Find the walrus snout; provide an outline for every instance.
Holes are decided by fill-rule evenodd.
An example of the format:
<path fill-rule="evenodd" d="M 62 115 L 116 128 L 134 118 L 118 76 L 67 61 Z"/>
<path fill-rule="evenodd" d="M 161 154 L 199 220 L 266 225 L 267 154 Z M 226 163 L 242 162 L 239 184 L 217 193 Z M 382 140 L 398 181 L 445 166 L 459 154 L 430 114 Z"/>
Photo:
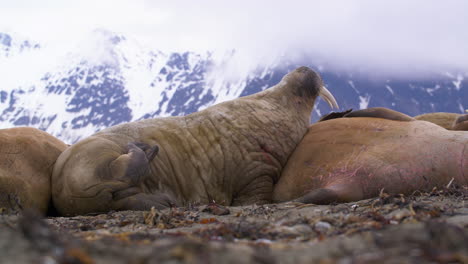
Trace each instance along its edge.
<path fill-rule="evenodd" d="M 295 90 L 293 91 L 294 95 L 301 97 L 310 97 L 315 98 L 320 95 L 332 108 L 339 108 L 335 98 L 332 94 L 324 85 L 320 75 L 313 70 L 305 66 L 301 66 L 293 71 L 286 75 L 283 80 L 287 83 L 291 85 L 290 87 L 295 87 Z"/>

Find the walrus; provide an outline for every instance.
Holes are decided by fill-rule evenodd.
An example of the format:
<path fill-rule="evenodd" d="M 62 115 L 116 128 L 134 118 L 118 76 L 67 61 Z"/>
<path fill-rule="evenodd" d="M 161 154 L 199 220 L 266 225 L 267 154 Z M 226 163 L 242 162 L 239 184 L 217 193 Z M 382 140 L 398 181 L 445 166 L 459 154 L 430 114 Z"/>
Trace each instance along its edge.
<path fill-rule="evenodd" d="M 466 115 L 462 114 L 443 112 L 437 112 L 433 113 L 428 113 L 420 115 L 414 117 L 414 119 L 418 120 L 427 121 L 438 125 L 446 129 L 451 130 L 468 130 L 466 129 L 460 129 L 460 127 L 457 127 L 457 119 L 461 117 Z"/>
<path fill-rule="evenodd" d="M 360 117 L 358 112 L 353 118 L 338 117 L 313 124 L 289 159 L 273 192 L 273 201 L 280 202 L 295 200 L 300 202 L 318 204 L 327 204 L 335 202 L 350 202 L 378 196 L 381 190 L 393 194 L 409 194 L 417 190 L 426 191 L 447 185 L 453 179 L 455 183 L 462 185 L 468 184 L 468 133 L 461 131 L 450 131 L 430 122 L 422 121 L 405 121 L 374 117 Z M 402 113 L 401 119 L 406 118 Z"/>
<path fill-rule="evenodd" d="M 116 210 L 147 210 L 153 207 L 160 209 L 175 205 L 184 205 L 195 202 L 206 203 L 214 201 L 227 205 L 261 204 L 271 202 L 273 189 L 288 158 L 308 129 L 312 109 L 316 98 L 320 95 L 333 107 L 338 107 L 333 95 L 325 88 L 319 74 L 306 67 L 300 67 L 284 76 L 280 83 L 259 93 L 225 102 L 185 116 L 149 119 L 117 125 L 103 130 L 71 146 L 60 155 L 54 167 L 52 192 L 53 202 L 58 212 L 63 215 L 75 215 Z"/>
<path fill-rule="evenodd" d="M 33 208 L 44 214 L 48 211 L 51 198 L 51 177 L 54 163 L 60 154 L 66 149 L 67 145 L 58 139 L 47 133 L 38 129 L 27 127 L 16 127 L 18 128 L 0 129 L 0 207 L 13 212 L 28 208 Z"/>

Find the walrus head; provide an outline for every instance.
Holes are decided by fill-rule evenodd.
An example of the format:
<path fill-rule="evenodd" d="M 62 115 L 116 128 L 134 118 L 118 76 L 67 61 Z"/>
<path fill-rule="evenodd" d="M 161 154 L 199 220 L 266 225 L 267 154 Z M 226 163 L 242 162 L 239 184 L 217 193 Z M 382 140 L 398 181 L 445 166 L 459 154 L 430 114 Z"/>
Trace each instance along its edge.
<path fill-rule="evenodd" d="M 464 115 L 459 116 L 454 122 L 451 130 L 466 131 L 468 131 L 468 114 L 464 114 Z"/>
<path fill-rule="evenodd" d="M 295 90 L 293 92 L 296 96 L 305 97 L 310 97 L 314 98 L 320 96 L 333 108 L 339 108 L 337 103 L 334 97 L 329 90 L 325 87 L 321 78 L 316 72 L 307 67 L 302 66 L 289 73 L 283 78 L 282 82 L 286 82 L 290 87 L 295 87 Z"/>

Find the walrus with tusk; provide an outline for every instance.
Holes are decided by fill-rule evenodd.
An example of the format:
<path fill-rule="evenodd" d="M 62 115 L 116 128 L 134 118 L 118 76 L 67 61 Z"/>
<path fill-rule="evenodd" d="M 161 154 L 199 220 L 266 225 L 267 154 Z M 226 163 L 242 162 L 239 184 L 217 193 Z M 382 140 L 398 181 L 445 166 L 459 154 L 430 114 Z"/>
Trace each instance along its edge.
<path fill-rule="evenodd" d="M 47 133 L 38 129 L 27 127 L 16 127 L 18 128 L 0 129 L 0 209 L 13 212 L 28 208 L 33 208 L 45 214 L 48 211 L 51 198 L 51 177 L 54 163 L 59 155 L 66 149 L 67 145 L 58 139 Z"/>
<path fill-rule="evenodd" d="M 468 184 L 468 134 L 464 131 L 451 131 L 429 122 L 414 120 L 410 117 L 392 110 L 383 108 L 374 108 L 339 114 L 335 113 L 310 126 L 308 131 L 290 158 L 274 190 L 273 199 L 276 203 L 295 199 L 300 202 L 318 204 L 327 204 L 335 202 L 349 202 L 378 196 L 381 190 L 394 194 L 410 194 L 417 190 L 428 191 L 435 187 L 442 187 L 453 181 L 462 186 Z"/>
<path fill-rule="evenodd" d="M 319 95 L 333 107 L 338 107 L 333 95 L 325 88 L 319 75 L 308 67 L 300 67 L 286 75 L 277 85 L 259 93 L 219 104 L 186 116 L 150 119 L 118 125 L 101 131 L 71 146 L 60 155 L 54 167 L 52 192 L 53 202 L 58 212 L 63 215 L 74 215 L 115 210 L 146 210 L 152 207 L 164 208 L 174 205 L 183 205 L 193 202 L 207 203 L 213 201 L 227 205 L 262 204 L 272 202 L 273 187 L 289 157 L 307 131 L 315 100 Z"/>

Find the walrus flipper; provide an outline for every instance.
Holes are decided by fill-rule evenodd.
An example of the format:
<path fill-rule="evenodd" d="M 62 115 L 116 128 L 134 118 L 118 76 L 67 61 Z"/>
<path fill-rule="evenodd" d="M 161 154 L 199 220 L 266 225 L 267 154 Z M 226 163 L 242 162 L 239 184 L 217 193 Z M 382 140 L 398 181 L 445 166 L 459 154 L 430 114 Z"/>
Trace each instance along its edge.
<path fill-rule="evenodd" d="M 395 111 L 387 108 L 381 107 L 372 107 L 374 108 L 370 108 L 353 111 L 343 116 L 347 118 L 358 117 L 366 117 L 381 118 L 390 120 L 401 121 L 414 121 L 415 119 L 411 117 L 400 112 Z"/>
<path fill-rule="evenodd" d="M 111 174 L 117 176 L 116 178 L 122 181 L 130 183 L 135 186 L 142 182 L 149 172 L 149 166 L 150 162 L 154 159 L 158 152 L 160 148 L 156 145 L 151 148 L 148 144 L 136 142 L 132 142 L 127 144 L 127 153 L 120 156 L 111 163 Z"/>
<path fill-rule="evenodd" d="M 16 190 L 12 184 L 5 184 L 4 179 L 0 178 L 0 214 L 6 213 L 9 214 L 13 214 L 21 212 L 24 208 L 22 201 L 20 194 L 27 195 L 27 190 Z M 20 187 L 25 186 L 24 182 L 21 182 L 22 185 L 16 185 Z M 12 181 L 17 179 L 6 179 Z"/>
<path fill-rule="evenodd" d="M 138 193 L 129 197 L 116 201 L 113 207 L 114 210 L 136 210 L 140 211 L 145 210 L 149 210 L 153 207 L 156 209 L 163 209 L 178 206 L 176 200 L 166 194 L 162 193 L 149 194 L 145 193 Z"/>
<path fill-rule="evenodd" d="M 148 144 L 140 142 L 132 142 L 131 144 L 130 142 L 127 148 L 130 149 L 134 149 L 138 151 L 139 150 L 134 148 L 136 147 L 140 149 L 146 153 L 146 156 L 148 160 L 148 162 L 153 162 L 151 161 L 155 158 L 159 151 L 159 146 L 157 145 L 155 145 L 152 147 Z"/>
<path fill-rule="evenodd" d="M 146 143 L 136 142 L 132 142 L 127 145 L 128 153 L 122 155 L 114 161 L 113 168 L 115 175 L 119 175 L 119 169 L 126 167 L 125 174 L 117 178 L 119 180 L 130 184 L 125 188 L 116 190 L 112 192 L 112 198 L 114 202 L 113 207 L 114 210 L 148 210 L 154 207 L 157 209 L 163 209 L 177 205 L 174 199 L 168 195 L 163 193 L 153 193 L 149 194 L 143 192 L 141 185 L 148 176 L 150 172 L 150 164 L 159 152 L 159 148 L 156 144 L 152 147 Z"/>
<path fill-rule="evenodd" d="M 155 158 L 160 148 L 156 145 L 152 147 L 148 144 L 137 142 L 132 142 L 127 144 L 127 153 L 120 156 L 112 162 L 110 167 L 112 175 L 120 182 L 126 183 L 125 188 L 117 188 L 112 194 L 113 200 L 119 200 L 142 192 L 141 185 L 148 175 L 150 171 L 150 162 Z"/>
<path fill-rule="evenodd" d="M 336 202 L 338 202 L 338 194 L 334 191 L 329 189 L 323 188 L 322 188 L 311 191 L 303 196 L 294 200 L 295 202 L 299 202 L 309 204 L 315 204 L 319 205 L 330 204 Z"/>
<path fill-rule="evenodd" d="M 350 113 L 354 109 L 349 109 L 342 112 L 331 112 L 325 115 L 324 115 L 320 118 L 318 122 L 320 122 L 332 119 L 341 118 Z"/>
<path fill-rule="evenodd" d="M 360 187 L 355 184 L 349 183 L 345 184 L 335 184 L 322 188 L 315 189 L 307 193 L 301 197 L 294 200 L 294 201 L 303 203 L 318 204 L 318 205 L 329 204 L 337 202 L 339 203 L 355 201 L 363 199 L 363 194 Z"/>

